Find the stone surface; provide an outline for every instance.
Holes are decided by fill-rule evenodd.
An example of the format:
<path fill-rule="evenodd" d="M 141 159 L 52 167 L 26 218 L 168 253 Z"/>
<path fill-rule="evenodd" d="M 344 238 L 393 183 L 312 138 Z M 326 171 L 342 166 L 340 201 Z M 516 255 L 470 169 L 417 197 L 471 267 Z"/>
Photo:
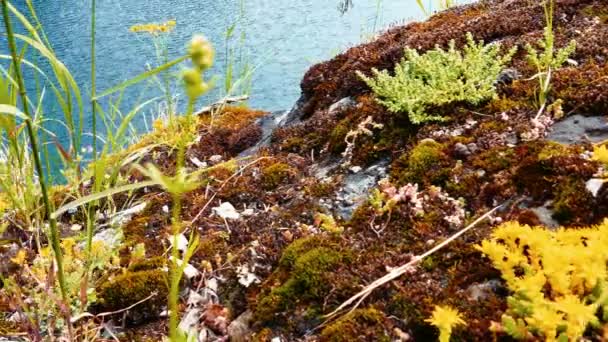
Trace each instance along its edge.
<path fill-rule="evenodd" d="M 388 160 L 381 160 L 381 161 L 363 170 L 356 173 L 350 173 L 345 176 L 343 182 L 342 187 L 336 197 L 342 199 L 336 205 L 338 214 L 341 218 L 346 220 L 350 219 L 355 209 L 366 200 L 370 190 L 376 186 L 378 181 L 387 175 Z"/>
<path fill-rule="evenodd" d="M 604 116 L 595 116 L 587 117 L 576 114 L 568 117 L 556 123 L 552 126 L 552 130 L 547 137 L 546 139 L 564 144 L 573 144 L 583 142 L 588 140 L 595 143 L 606 140 L 608 139 L 608 117 Z"/>

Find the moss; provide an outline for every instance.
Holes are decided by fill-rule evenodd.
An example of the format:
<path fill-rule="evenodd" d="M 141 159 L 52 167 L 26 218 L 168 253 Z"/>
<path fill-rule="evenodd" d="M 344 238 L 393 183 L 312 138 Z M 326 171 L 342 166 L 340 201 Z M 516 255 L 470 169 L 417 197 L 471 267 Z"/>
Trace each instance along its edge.
<path fill-rule="evenodd" d="M 131 272 L 137 272 L 157 269 L 165 267 L 167 263 L 164 257 L 154 257 L 140 262 L 138 262 L 130 266 L 129 265 L 128 271 Z"/>
<path fill-rule="evenodd" d="M 501 97 L 503 96 L 496 98 L 488 103 L 486 107 L 487 110 L 493 113 L 497 113 L 508 112 L 512 110 L 516 110 L 529 105 L 524 102 L 508 97 Z M 499 123 L 494 121 L 490 121 L 494 123 Z"/>
<path fill-rule="evenodd" d="M 443 152 L 445 146 L 435 141 L 430 139 L 422 141 L 417 145 L 407 154 L 402 155 L 396 162 L 393 168 L 392 176 L 401 184 L 412 183 L 428 183 L 436 185 L 440 185 L 446 180 L 449 175 L 449 170 L 444 169 L 444 162 L 448 159 L 447 155 Z"/>
<path fill-rule="evenodd" d="M 159 269 L 149 270 L 133 272 L 128 271 L 125 273 L 110 279 L 99 286 L 97 290 L 98 296 L 97 307 L 103 311 L 113 311 L 126 308 L 138 302 L 143 301 L 136 310 L 131 311 L 127 321 L 134 323 L 142 322 L 147 319 L 154 318 L 158 316 L 166 304 L 166 300 L 168 293 L 167 282 L 168 284 L 167 272 Z M 154 297 L 144 301 L 149 295 L 156 293 Z"/>
<path fill-rule="evenodd" d="M 328 197 L 334 194 L 336 190 L 338 184 L 334 182 L 327 182 L 314 179 L 312 183 L 304 187 L 304 191 L 310 196 L 317 198 Z"/>
<path fill-rule="evenodd" d="M 386 316 L 378 310 L 373 308 L 367 308 L 365 309 L 357 309 L 327 326 L 321 331 L 321 341 L 336 342 L 344 342 L 362 340 L 387 341 L 391 340 L 388 331 L 386 320 Z"/>
<path fill-rule="evenodd" d="M 583 8 L 581 11 L 582 14 L 588 17 L 592 17 L 593 18 L 597 17 L 600 21 L 603 25 L 604 24 L 608 23 L 608 8 L 602 7 L 596 4 L 592 5 L 589 5 Z"/>
<path fill-rule="evenodd" d="M 429 256 L 422 261 L 421 266 L 427 271 L 431 271 L 437 266 L 435 261 L 433 257 L 431 256 Z"/>
<path fill-rule="evenodd" d="M 302 238 L 295 241 L 285 248 L 279 261 L 279 267 L 290 268 L 292 267 L 299 256 L 300 255 L 313 248 L 323 246 L 323 247 L 334 246 L 331 242 L 326 239 L 321 235 L 313 235 L 308 237 Z"/>
<path fill-rule="evenodd" d="M 341 153 L 346 149 L 346 145 L 345 138 L 348 133 L 351 129 L 351 118 L 345 118 L 337 124 L 330 134 L 329 141 L 330 151 L 334 153 Z"/>
<path fill-rule="evenodd" d="M 433 329 L 424 322 L 426 318 L 422 308 L 423 305 L 417 303 L 408 295 L 401 293 L 399 293 L 392 296 L 387 307 L 387 313 L 408 322 L 408 327 L 412 332 L 415 337 L 415 340 L 428 341 L 436 340 L 436 335 Z M 421 300 L 420 298 L 416 298 L 417 300 Z"/>
<path fill-rule="evenodd" d="M 7 319 L 9 317 L 0 317 L 0 336 L 7 337 L 12 337 L 16 336 L 23 335 L 23 332 L 15 322 L 12 322 Z M 4 316 L 4 312 L 3 315 L 1 316 Z"/>
<path fill-rule="evenodd" d="M 588 192 L 584 181 L 580 179 L 572 179 L 558 185 L 553 204 L 553 218 L 557 220 L 560 224 L 567 225 L 580 225 L 586 223 L 588 218 L 592 216 L 595 208 L 595 201 L 591 193 Z"/>
<path fill-rule="evenodd" d="M 548 141 L 546 143 L 539 153 L 538 156 L 539 161 L 548 160 L 556 157 L 565 156 L 572 154 L 574 152 L 567 146 L 556 142 Z"/>
<path fill-rule="evenodd" d="M 301 147 L 302 146 L 303 146 L 305 142 L 303 138 L 299 137 L 290 137 L 281 142 L 280 147 L 281 150 L 288 152 L 299 152 Z"/>
<path fill-rule="evenodd" d="M 334 269 L 350 259 L 349 254 L 330 242 L 315 236 L 298 240 L 286 248 L 279 262 L 279 267 L 267 281 L 261 294 L 258 296 L 255 315 L 257 319 L 266 322 L 273 321 L 276 313 L 292 308 L 297 303 L 314 301 L 325 297 L 331 287 L 331 276 Z"/>
<path fill-rule="evenodd" d="M 483 152 L 476 156 L 475 157 L 472 162 L 473 166 L 484 170 L 489 173 L 495 173 L 499 171 L 507 169 L 516 164 L 516 155 L 514 150 L 508 147 L 496 147 Z"/>
<path fill-rule="evenodd" d="M 221 232 L 211 232 L 201 237 L 199 245 L 195 254 L 197 258 L 208 260 L 212 260 L 217 256 L 215 255 L 226 253 L 229 247 L 225 237 Z"/>
<path fill-rule="evenodd" d="M 294 172 L 293 168 L 288 165 L 287 163 L 278 162 L 263 168 L 261 173 L 261 177 L 262 187 L 266 190 L 272 190 L 276 188 L 285 182 L 291 177 Z"/>

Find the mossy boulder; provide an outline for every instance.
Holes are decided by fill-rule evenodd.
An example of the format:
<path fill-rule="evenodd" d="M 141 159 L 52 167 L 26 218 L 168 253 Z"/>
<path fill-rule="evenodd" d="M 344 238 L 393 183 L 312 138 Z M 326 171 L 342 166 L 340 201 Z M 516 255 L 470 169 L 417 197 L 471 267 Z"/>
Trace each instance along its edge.
<path fill-rule="evenodd" d="M 285 249 L 279 262 L 279 266 L 263 287 L 262 292 L 257 299 L 256 317 L 261 321 L 269 322 L 274 320 L 275 314 L 292 308 L 299 303 L 314 301 L 326 297 L 331 287 L 331 279 L 334 271 L 350 259 L 349 253 L 341 248 L 337 244 L 319 237 L 314 236 L 297 240 Z"/>
<path fill-rule="evenodd" d="M 168 274 L 165 270 L 159 269 L 144 269 L 146 270 L 129 271 L 109 279 L 100 285 L 97 289 L 97 294 L 98 300 L 96 304 L 96 311 L 113 311 L 123 309 L 141 301 L 144 301 L 139 304 L 129 312 L 126 318 L 127 322 L 133 324 L 141 323 L 149 319 L 157 318 L 164 309 L 168 293 Z M 152 295 L 149 299 L 145 299 Z"/>

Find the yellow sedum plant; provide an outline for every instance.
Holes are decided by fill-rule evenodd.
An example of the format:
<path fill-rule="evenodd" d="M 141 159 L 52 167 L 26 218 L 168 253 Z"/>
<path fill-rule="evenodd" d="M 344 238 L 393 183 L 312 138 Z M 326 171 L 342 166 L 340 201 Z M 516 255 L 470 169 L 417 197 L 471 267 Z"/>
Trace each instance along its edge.
<path fill-rule="evenodd" d="M 508 299 L 508 309 L 502 318 L 502 324 L 505 331 L 514 338 L 525 339 L 535 336 L 542 337 L 548 341 L 574 341 L 582 336 L 587 327 L 599 324 L 600 318 L 604 320 L 608 318 L 608 274 L 607 270 L 608 254 L 608 218 L 601 225 L 579 229 L 560 229 L 553 231 L 538 227 L 531 227 L 514 222 L 505 223 L 496 229 L 489 240 L 485 240 L 475 247 L 492 260 L 495 267 L 499 270 L 513 294 Z"/>
<path fill-rule="evenodd" d="M 431 318 L 424 320 L 434 326 L 438 329 L 440 333 L 439 338 L 439 342 L 449 342 L 450 340 L 453 328 L 458 325 L 466 325 L 466 322 L 462 318 L 460 314 L 457 310 L 452 308 L 448 306 L 435 306 L 433 313 Z"/>

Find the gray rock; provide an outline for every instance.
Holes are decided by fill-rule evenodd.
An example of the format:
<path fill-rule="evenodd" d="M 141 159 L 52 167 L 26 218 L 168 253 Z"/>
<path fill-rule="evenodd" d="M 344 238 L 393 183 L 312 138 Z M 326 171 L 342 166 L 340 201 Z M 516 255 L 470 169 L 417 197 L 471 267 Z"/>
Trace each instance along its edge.
<path fill-rule="evenodd" d="M 497 279 L 493 279 L 480 284 L 474 284 L 468 287 L 466 291 L 467 295 L 468 295 L 469 299 L 476 301 L 481 301 L 487 299 L 489 296 L 498 292 L 502 286 L 501 281 Z"/>
<path fill-rule="evenodd" d="M 121 243 L 123 238 L 122 231 L 119 229 L 108 228 L 98 233 L 93 236 L 93 241 L 101 241 L 105 243 L 108 247 L 113 248 L 117 246 Z"/>
<path fill-rule="evenodd" d="M 366 200 L 371 189 L 375 187 L 378 181 L 387 175 L 387 168 L 390 162 L 389 160 L 383 160 L 363 170 L 356 173 L 349 173 L 344 178 L 341 190 L 336 195 L 343 200 L 335 204 L 337 209 L 337 213 L 343 220 L 349 220 L 352 216 L 354 210 Z"/>
<path fill-rule="evenodd" d="M 471 156 L 471 152 L 467 145 L 465 145 L 461 143 L 456 143 L 454 146 L 454 152 L 457 157 L 468 157 L 470 154 Z"/>
<path fill-rule="evenodd" d="M 501 72 L 497 78 L 497 83 L 509 85 L 514 81 L 522 77 L 521 73 L 518 70 L 510 68 L 508 68 L 501 71 Z"/>
<path fill-rule="evenodd" d="M 250 327 L 250 323 L 253 317 L 253 314 L 249 309 L 232 321 L 227 328 L 229 337 L 231 342 L 243 342 L 248 341 L 252 333 Z"/>
<path fill-rule="evenodd" d="M 257 120 L 257 122 L 260 126 L 262 130 L 262 136 L 258 142 L 253 146 L 244 151 L 239 154 L 239 157 L 245 157 L 250 156 L 256 153 L 260 148 L 268 145 L 270 141 L 272 134 L 275 129 L 284 125 L 287 117 L 289 113 L 288 111 L 275 111 Z"/>
<path fill-rule="evenodd" d="M 343 98 L 340 100 L 331 105 L 328 110 L 330 114 L 336 112 L 342 111 L 353 107 L 357 105 L 356 101 L 350 97 L 345 97 L 347 98 Z"/>
<path fill-rule="evenodd" d="M 473 154 L 475 154 L 479 149 L 479 147 L 474 143 L 470 143 L 466 145 L 469 151 Z"/>
<path fill-rule="evenodd" d="M 555 229 L 559 228 L 559 224 L 553 217 L 553 211 L 549 207 L 551 204 L 551 202 L 546 202 L 543 206 L 530 208 L 529 209 L 535 213 L 542 225 L 548 228 Z"/>
<path fill-rule="evenodd" d="M 300 122 L 302 118 L 303 114 L 302 110 L 305 105 L 309 100 L 306 96 L 302 95 L 296 102 L 292 108 L 292 109 L 288 111 L 286 115 L 281 122 L 279 126 L 286 126 Z"/>
<path fill-rule="evenodd" d="M 568 117 L 556 123 L 552 126 L 552 130 L 547 137 L 546 139 L 564 144 L 574 144 L 586 141 L 594 142 L 599 142 L 608 139 L 608 118 L 605 116 L 593 116 L 587 117 L 576 114 Z"/>

